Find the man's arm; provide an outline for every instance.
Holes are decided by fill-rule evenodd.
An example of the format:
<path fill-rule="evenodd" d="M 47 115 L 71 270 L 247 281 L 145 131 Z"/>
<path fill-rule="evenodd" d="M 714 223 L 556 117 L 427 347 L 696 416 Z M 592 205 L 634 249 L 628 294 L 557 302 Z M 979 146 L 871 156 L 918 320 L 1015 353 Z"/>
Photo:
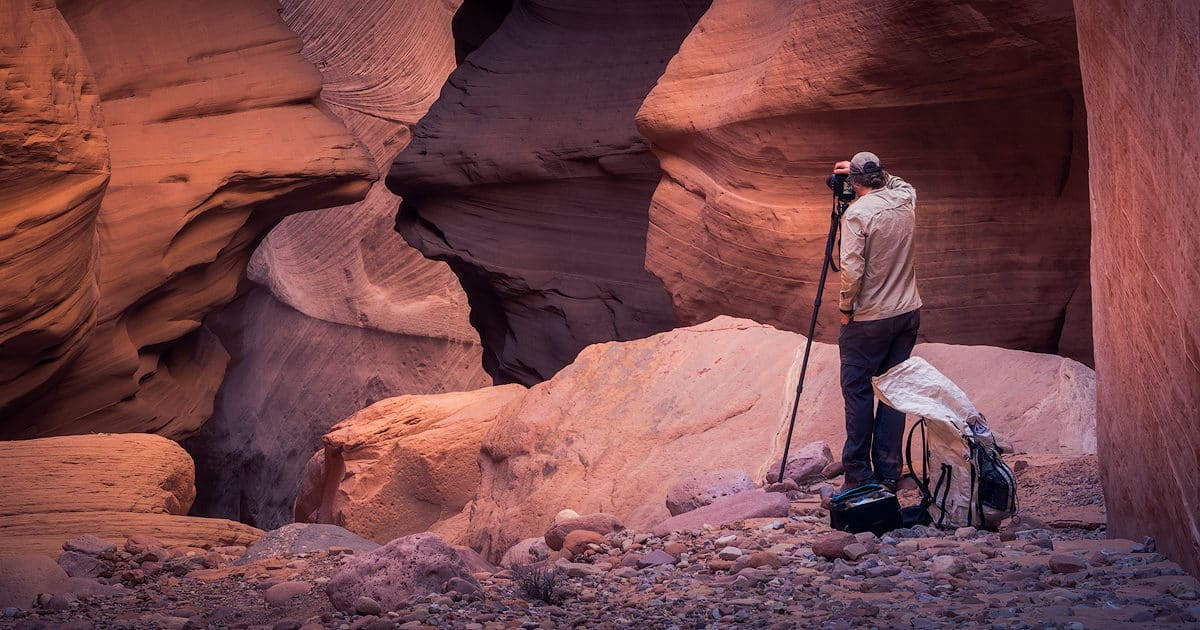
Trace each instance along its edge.
<path fill-rule="evenodd" d="M 888 180 L 885 185 L 885 188 L 891 191 L 897 192 L 908 197 L 914 204 L 916 200 L 916 193 L 913 186 L 897 176 L 889 174 Z"/>
<path fill-rule="evenodd" d="M 859 213 L 847 212 L 843 219 L 841 246 L 841 286 L 839 310 L 843 313 L 843 324 L 852 316 L 861 287 L 862 278 L 865 272 L 865 251 L 867 232 L 863 217 Z"/>

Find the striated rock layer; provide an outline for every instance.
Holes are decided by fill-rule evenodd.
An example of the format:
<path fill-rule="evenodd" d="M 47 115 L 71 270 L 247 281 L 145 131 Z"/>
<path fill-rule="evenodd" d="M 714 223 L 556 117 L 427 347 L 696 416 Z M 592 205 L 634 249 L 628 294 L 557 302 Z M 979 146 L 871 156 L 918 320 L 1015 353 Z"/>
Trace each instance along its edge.
<path fill-rule="evenodd" d="M 855 7 L 832 1 L 716 0 L 678 52 L 638 113 L 639 130 L 650 140 L 665 172 L 650 209 L 646 267 L 663 280 L 682 323 L 696 323 L 722 313 L 746 317 L 792 330 L 807 331 L 829 223 L 831 199 L 824 182 L 833 162 L 865 149 L 878 153 L 887 168 L 918 189 L 917 259 L 919 287 L 924 301 L 922 339 L 1053 352 L 1089 361 L 1087 142 L 1071 0 L 1017 0 L 902 2 L 894 0 Z M 817 339 L 832 341 L 837 333 L 837 308 L 826 308 L 817 327 Z M 824 301 L 836 303 L 838 283 L 833 273 Z"/>
<path fill-rule="evenodd" d="M 95 324 L 98 298 L 95 221 L 108 180 L 109 166 L 107 139 L 103 128 L 96 85 L 80 45 L 53 3 L 30 0 L 1 0 L 0 11 L 5 23 L 0 28 L 0 418 L 7 418 L 23 399 L 48 383 L 81 352 Z M 0 433 L 7 431 L 7 421 L 0 421 Z"/>
<path fill-rule="evenodd" d="M 448 261 L 471 300 L 471 317 L 484 345 L 484 366 L 497 382 L 536 383 L 551 376 L 591 342 L 642 337 L 671 327 L 675 320 L 660 282 L 644 270 L 646 210 L 660 170 L 634 125 L 634 113 L 685 35 L 708 6 L 709 0 L 526 0 L 515 2 L 507 19 L 449 78 L 438 101 L 414 130 L 412 143 L 393 163 L 386 184 L 404 198 L 396 228 L 428 257 Z"/>
<path fill-rule="evenodd" d="M 1110 533 L 1129 537 L 1154 536 L 1160 549 L 1195 573 L 1200 573 L 1200 506 L 1195 488 L 1200 487 L 1200 435 L 1196 431 L 1200 408 L 1200 335 L 1196 314 L 1200 309 L 1200 275 L 1194 258 L 1200 249 L 1200 211 L 1195 201 L 1200 192 L 1200 135 L 1197 87 L 1200 83 L 1200 12 L 1194 2 L 1179 0 L 1151 3 L 1120 0 L 1076 1 L 1082 72 L 1088 109 L 1093 223 L 1092 275 L 1096 343 L 1098 438 Z M 1153 70 L 1143 69 L 1149 59 Z"/>
<path fill-rule="evenodd" d="M 43 553 L 55 556 L 62 552 L 62 542 L 85 533 L 119 542 L 133 534 L 149 534 L 169 543 L 195 546 L 249 544 L 263 533 L 255 528 L 221 519 L 204 519 L 185 516 L 195 496 L 192 460 L 178 444 L 160 436 L 144 434 L 97 434 L 0 442 L 0 485 L 5 491 L 0 497 L 0 556 L 16 553 Z"/>
<path fill-rule="evenodd" d="M 280 20 L 275 4 L 268 0 L 157 2 L 146 0 L 65 1 L 59 7 L 80 42 L 96 76 L 110 149 L 112 176 L 95 224 L 99 234 L 98 301 L 95 330 L 77 358 L 59 374 L 52 392 L 23 404 L 3 429 L 3 435 L 27 436 L 94 431 L 141 431 L 179 438 L 195 431 L 208 416 L 228 357 L 215 338 L 200 326 L 203 316 L 232 299 L 250 252 L 267 229 L 288 213 L 361 199 L 376 172 L 343 127 L 312 105 L 321 85 L 316 71 L 298 53 L 298 41 Z"/>
<path fill-rule="evenodd" d="M 299 473 L 331 424 L 376 401 L 406 393 L 434 393 L 478 388 L 491 383 L 482 368 L 478 335 L 468 322 L 467 298 L 446 264 L 425 259 L 393 230 L 397 198 L 379 181 L 360 203 L 290 216 L 281 222 L 255 251 L 246 273 L 253 283 L 247 294 L 208 321 L 230 353 L 230 363 L 210 421 L 187 445 L 198 461 L 197 513 L 233 518 L 271 529 L 290 521 Z M 457 3 L 440 0 L 377 0 L 353 3 L 324 0 L 289 0 L 283 3 L 282 17 L 304 42 L 302 55 L 322 71 L 321 105 L 342 120 L 382 169 L 409 140 L 409 128 L 425 113 L 455 62 L 450 23 Z"/>

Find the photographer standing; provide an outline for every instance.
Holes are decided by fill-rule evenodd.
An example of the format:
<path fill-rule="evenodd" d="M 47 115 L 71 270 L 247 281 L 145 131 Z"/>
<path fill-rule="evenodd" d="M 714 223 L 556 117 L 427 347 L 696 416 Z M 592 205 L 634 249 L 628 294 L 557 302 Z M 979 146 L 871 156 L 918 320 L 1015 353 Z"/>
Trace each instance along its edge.
<path fill-rule="evenodd" d="M 860 151 L 852 160 L 835 163 L 834 174 L 848 174 L 857 197 L 842 217 L 840 312 L 842 325 L 840 331 L 841 385 L 845 403 L 847 436 L 841 457 L 845 470 L 844 491 L 875 480 L 894 491 L 902 472 L 902 443 L 905 420 L 904 414 L 880 402 L 876 411 L 871 379 L 909 358 L 916 341 L 922 303 L 916 285 L 913 241 L 916 194 L 913 187 L 898 177 L 886 173 L 877 155 Z"/>

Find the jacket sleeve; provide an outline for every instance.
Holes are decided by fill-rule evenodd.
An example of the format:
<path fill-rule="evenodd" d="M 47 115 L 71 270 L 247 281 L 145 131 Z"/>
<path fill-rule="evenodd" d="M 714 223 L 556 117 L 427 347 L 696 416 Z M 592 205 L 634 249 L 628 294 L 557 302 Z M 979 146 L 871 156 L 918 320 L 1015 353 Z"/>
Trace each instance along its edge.
<path fill-rule="evenodd" d="M 860 290 L 865 269 L 865 253 L 867 233 L 867 227 L 863 216 L 858 213 L 848 212 L 843 216 L 841 247 L 841 289 L 838 309 L 847 314 L 853 313 Z"/>
<path fill-rule="evenodd" d="M 898 195 L 907 197 L 907 202 L 915 204 L 916 198 L 916 192 L 913 186 L 902 179 L 894 175 L 890 175 L 885 187 L 889 190 Z"/>

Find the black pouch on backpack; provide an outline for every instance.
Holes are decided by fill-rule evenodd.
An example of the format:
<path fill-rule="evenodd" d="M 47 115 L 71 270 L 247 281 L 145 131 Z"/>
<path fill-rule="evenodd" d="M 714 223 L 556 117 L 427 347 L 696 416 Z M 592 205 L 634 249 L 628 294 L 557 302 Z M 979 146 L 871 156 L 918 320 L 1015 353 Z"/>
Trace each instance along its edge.
<path fill-rule="evenodd" d="M 831 500 L 830 507 L 831 528 L 854 533 L 869 531 L 879 536 L 902 526 L 900 506 L 896 496 L 878 484 L 867 484 L 834 496 Z"/>

